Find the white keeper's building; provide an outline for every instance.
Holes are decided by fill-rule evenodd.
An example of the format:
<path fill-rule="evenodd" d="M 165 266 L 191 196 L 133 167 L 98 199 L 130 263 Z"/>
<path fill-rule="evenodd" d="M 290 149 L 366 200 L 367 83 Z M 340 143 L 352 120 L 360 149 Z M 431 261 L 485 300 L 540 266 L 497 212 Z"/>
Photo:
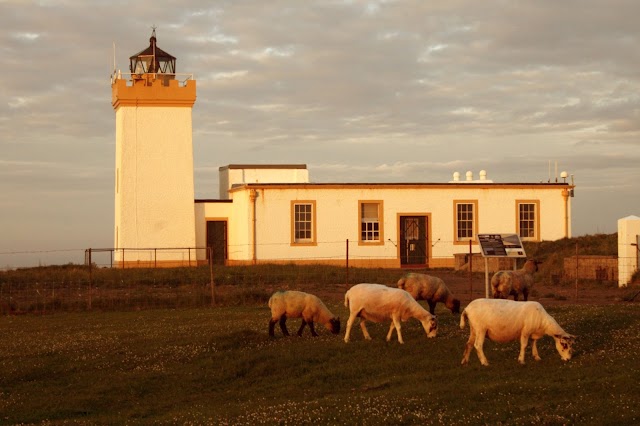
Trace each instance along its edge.
<path fill-rule="evenodd" d="M 455 253 L 469 253 L 469 242 L 478 254 L 477 235 L 489 233 L 516 233 L 525 241 L 555 240 L 571 236 L 571 201 L 575 185 L 565 182 L 537 183 L 493 183 L 482 170 L 476 178 L 469 171 L 463 178 L 456 173 L 451 180 L 435 183 L 311 183 L 306 164 L 231 164 L 219 168 L 219 195 L 217 199 L 196 200 L 194 196 L 192 109 L 196 99 L 196 82 L 189 74 L 176 74 L 175 58 L 157 47 L 154 29 L 149 47 L 130 58 L 130 74 L 114 73 L 112 80 L 112 100 L 116 121 L 115 218 L 114 234 L 115 264 L 125 267 L 202 265 L 209 260 L 230 265 L 268 263 L 319 263 L 344 265 L 348 256 L 350 266 L 385 267 L 453 267 Z"/>

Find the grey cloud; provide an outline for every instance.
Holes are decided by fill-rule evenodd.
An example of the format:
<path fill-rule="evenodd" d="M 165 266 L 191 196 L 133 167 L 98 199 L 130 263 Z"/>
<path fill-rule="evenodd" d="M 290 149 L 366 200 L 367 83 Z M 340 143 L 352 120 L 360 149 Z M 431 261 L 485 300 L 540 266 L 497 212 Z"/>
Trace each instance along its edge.
<path fill-rule="evenodd" d="M 52 218 L 78 209 L 106 220 L 83 225 L 85 219 L 77 218 L 78 227 L 104 239 L 102 246 L 112 245 L 114 139 L 115 133 L 109 79 L 115 58 L 117 68 L 128 73 L 128 57 L 147 47 L 152 25 L 157 26 L 158 45 L 178 58 L 178 73 L 194 73 L 199 88 L 193 114 L 196 197 L 217 197 L 217 167 L 231 163 L 308 163 L 314 182 L 448 181 L 454 171 L 486 169 L 495 182 L 547 180 L 549 160 L 575 175 L 578 189 L 574 204 L 574 232 L 615 231 L 617 216 L 640 210 L 640 204 L 628 185 L 638 181 L 637 163 L 640 128 L 639 28 L 640 3 L 632 0 L 534 1 L 491 3 L 460 0 L 437 2 L 419 0 L 364 2 L 338 1 L 188 1 L 144 2 L 67 0 L 60 2 L 0 2 L 0 46 L 6 78 L 0 80 L 0 148 L 5 155 L 1 160 L 24 164 L 18 168 L 3 163 L 0 172 L 11 196 L 3 202 L 30 207 L 27 193 L 39 190 L 44 198 L 64 188 L 65 203 L 50 202 Z M 29 223 L 3 211 L 2 223 Z M 50 226 L 51 241 L 60 241 L 55 226 Z M 601 199 L 607 201 L 607 209 L 596 209 Z M 29 169 L 30 162 L 46 165 Z"/>

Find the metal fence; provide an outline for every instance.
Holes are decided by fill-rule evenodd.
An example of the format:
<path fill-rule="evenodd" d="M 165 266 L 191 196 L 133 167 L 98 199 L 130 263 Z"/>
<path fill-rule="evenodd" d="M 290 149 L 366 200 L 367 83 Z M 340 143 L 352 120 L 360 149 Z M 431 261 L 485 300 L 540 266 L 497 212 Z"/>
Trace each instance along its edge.
<path fill-rule="evenodd" d="M 283 283 L 331 283 L 347 285 L 354 282 L 377 282 L 386 277 L 386 282 L 394 282 L 403 271 L 399 268 L 351 268 L 348 242 L 341 245 L 343 252 L 336 252 L 334 257 L 313 260 L 317 265 L 310 265 L 307 259 L 281 259 L 277 264 L 262 264 L 238 266 L 226 266 L 223 258 L 220 263 L 210 248 L 184 248 L 121 249 L 103 248 L 82 250 L 84 263 L 12 269 L 0 271 L 0 314 L 17 314 L 26 312 L 45 313 L 84 310 L 121 310 L 196 307 L 263 301 L 270 295 L 268 289 Z M 577 249 L 576 256 L 561 258 L 557 267 L 538 272 L 538 278 L 554 284 L 585 280 L 617 282 L 617 266 L 635 267 L 637 258 L 622 259 L 615 256 L 596 256 L 583 254 Z M 471 259 L 480 255 L 456 258 L 455 269 L 458 273 L 471 275 L 482 273 L 484 263 Z M 156 265 L 161 253 L 172 250 L 184 250 L 186 262 L 179 267 L 165 268 Z M 115 259 L 131 259 L 134 252 L 144 250 L 148 261 L 145 268 L 138 268 L 133 262 L 125 268 L 119 266 Z M 208 259 L 198 266 L 197 257 Z M 225 286 L 225 293 L 217 292 L 220 286 Z M 543 268 L 551 266 L 543 264 Z"/>

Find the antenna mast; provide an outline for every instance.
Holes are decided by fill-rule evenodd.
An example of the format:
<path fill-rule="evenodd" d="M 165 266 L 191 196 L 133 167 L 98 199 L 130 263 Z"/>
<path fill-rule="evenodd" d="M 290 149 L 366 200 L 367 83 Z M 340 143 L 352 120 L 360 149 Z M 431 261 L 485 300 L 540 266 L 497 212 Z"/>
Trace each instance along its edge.
<path fill-rule="evenodd" d="M 113 66 L 112 70 L 110 74 L 111 79 L 111 83 L 112 85 L 116 76 L 116 51 L 115 40 L 113 43 Z"/>

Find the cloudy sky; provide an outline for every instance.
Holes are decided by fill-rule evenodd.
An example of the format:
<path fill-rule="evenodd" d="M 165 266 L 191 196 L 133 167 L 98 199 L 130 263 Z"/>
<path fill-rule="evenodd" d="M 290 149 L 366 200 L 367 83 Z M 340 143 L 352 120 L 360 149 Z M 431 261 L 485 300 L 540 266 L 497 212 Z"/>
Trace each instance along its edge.
<path fill-rule="evenodd" d="M 113 247 L 115 140 L 115 115 L 111 105 L 110 74 L 115 67 L 128 73 L 128 57 L 146 48 L 154 25 L 159 47 L 177 57 L 178 73 L 193 73 L 198 85 L 193 115 L 196 198 L 218 198 L 218 167 L 236 163 L 305 163 L 314 182 L 448 182 L 454 172 L 486 170 L 494 182 L 545 182 L 563 170 L 574 176 L 573 235 L 617 232 L 617 219 L 640 214 L 640 2 L 635 0 L 427 1 L 174 0 L 170 1 L 0 0 L 0 49 L 2 69 L 0 89 L 0 267 L 83 262 L 84 248 Z"/>

